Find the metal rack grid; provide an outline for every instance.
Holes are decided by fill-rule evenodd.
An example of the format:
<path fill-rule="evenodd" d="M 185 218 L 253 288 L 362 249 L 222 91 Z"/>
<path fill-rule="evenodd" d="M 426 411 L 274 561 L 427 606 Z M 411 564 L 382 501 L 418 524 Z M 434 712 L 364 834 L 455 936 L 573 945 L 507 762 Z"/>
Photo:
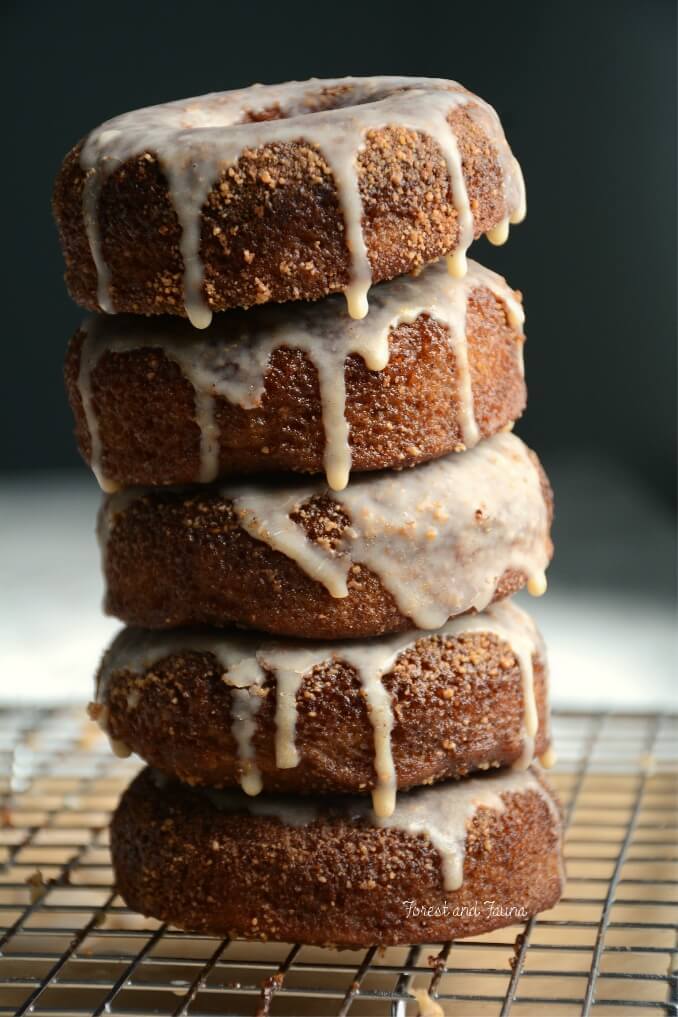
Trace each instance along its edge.
<path fill-rule="evenodd" d="M 393 1015 L 413 1017 L 419 1012 L 414 990 L 426 989 L 447 1015 L 483 1015 L 658 1014 L 678 1014 L 678 797 L 678 716 L 557 713 L 553 727 L 560 758 L 553 777 L 566 809 L 568 886 L 559 906 L 528 923 L 453 944 L 338 952 L 296 945 L 244 943 L 182 933 L 128 911 L 112 888 L 106 835 L 110 812 L 139 764 L 111 756 L 105 739 L 74 708 L 0 710 L 0 896 L 0 1014 L 64 1014 L 189 1015 L 238 1014 Z"/>

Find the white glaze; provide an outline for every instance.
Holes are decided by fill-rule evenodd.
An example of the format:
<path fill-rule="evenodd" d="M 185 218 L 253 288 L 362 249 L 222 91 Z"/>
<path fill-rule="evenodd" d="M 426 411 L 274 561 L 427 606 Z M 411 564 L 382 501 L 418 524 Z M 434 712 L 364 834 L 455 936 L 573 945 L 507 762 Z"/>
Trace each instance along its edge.
<path fill-rule="evenodd" d="M 219 659 L 226 673 L 225 680 L 233 689 L 231 702 L 232 732 L 236 742 L 241 769 L 241 786 L 248 795 L 258 795 L 262 789 L 261 777 L 255 761 L 256 751 L 253 742 L 253 736 L 256 730 L 256 716 L 261 704 L 262 686 L 265 676 L 258 663 L 251 653 L 251 648 L 246 638 L 225 641 Z M 152 633 L 145 633 L 146 646 L 152 643 Z"/>
<path fill-rule="evenodd" d="M 94 704 L 90 704 L 88 708 L 88 713 L 90 717 L 99 727 L 103 733 L 107 736 L 111 750 L 116 757 L 121 758 L 128 758 L 131 754 L 131 750 L 123 741 L 112 736 L 110 732 L 109 723 L 109 710 L 107 705 L 97 704 L 96 709 L 93 709 Z"/>
<path fill-rule="evenodd" d="M 425 988 L 421 988 L 414 987 L 410 991 L 417 1003 L 418 1007 L 418 1017 L 445 1017 L 445 1013 L 438 1001 L 433 999 Z"/>
<path fill-rule="evenodd" d="M 252 814 L 277 818 L 284 824 L 297 827 L 330 820 L 333 816 L 344 817 L 349 820 L 367 820 L 377 827 L 401 830 L 414 837 L 423 836 L 431 843 L 440 856 L 444 887 L 448 891 L 458 890 L 462 884 L 468 830 L 478 810 L 485 807 L 503 813 L 506 807 L 503 796 L 534 792 L 547 804 L 556 831 L 561 829 L 560 815 L 551 794 L 539 781 L 535 768 L 525 771 L 500 771 L 477 778 L 471 778 L 400 793 L 393 813 L 387 817 L 376 817 L 359 798 L 333 798 L 330 813 L 312 799 L 267 795 L 251 800 L 245 800 L 236 792 L 208 790 L 201 791 L 216 807 L 225 811 L 246 810 Z"/>
<path fill-rule="evenodd" d="M 550 769 L 554 767 L 558 758 L 554 748 L 551 744 L 539 758 L 539 761 L 543 768 Z"/>
<path fill-rule="evenodd" d="M 493 435 L 462 455 L 454 453 L 409 470 L 357 476 L 345 490 L 330 495 L 349 515 L 350 524 L 338 535 L 335 548 L 311 540 L 292 514 L 313 498 L 330 493 L 322 483 L 293 482 L 289 484 L 222 485 L 221 496 L 231 502 L 240 524 L 251 536 L 290 558 L 312 579 L 324 585 L 333 598 L 347 597 L 351 570 L 363 565 L 376 574 L 399 608 L 418 628 L 437 629 L 449 618 L 472 610 L 482 611 L 494 598 L 498 581 L 507 570 L 521 571 L 529 580 L 528 590 L 537 594 L 546 587 L 544 573 L 550 557 L 549 520 L 538 471 L 524 444 L 510 432 Z M 148 489 L 129 490 L 110 496 L 103 506 L 99 528 L 105 571 L 108 536 L 131 499 L 148 494 Z"/>
<path fill-rule="evenodd" d="M 397 783 L 391 740 L 394 719 L 390 696 L 381 679 L 392 671 L 400 655 L 421 640 L 436 637 L 454 638 L 471 633 L 494 633 L 510 647 L 521 668 L 524 707 L 523 750 L 516 768 L 524 768 L 532 761 L 538 722 L 534 691 L 533 655 L 545 661 L 545 651 L 538 631 L 528 615 L 509 601 L 491 605 L 484 613 L 453 618 L 434 633 L 418 631 L 372 639 L 326 643 L 264 641 L 253 636 L 234 637 L 218 631 L 178 630 L 166 632 L 126 629 L 116 638 L 103 663 L 98 691 L 98 702 L 105 703 L 107 687 L 113 673 L 125 670 L 142 675 L 165 657 L 187 650 L 213 653 L 224 670 L 223 681 L 233 688 L 233 729 L 243 770 L 243 788 L 252 795 L 262 790 L 252 740 L 266 672 L 272 675 L 276 684 L 276 764 L 280 769 L 297 767 L 300 759 L 295 742 L 297 715 L 296 697 L 303 680 L 316 667 L 340 660 L 353 667 L 361 683 L 374 735 L 374 765 L 376 780 L 373 796 L 374 813 L 382 818 L 393 814 Z"/>
<path fill-rule="evenodd" d="M 81 164 L 86 173 L 83 197 L 84 222 L 98 276 L 98 302 L 103 311 L 112 312 L 109 269 L 106 264 L 98 214 L 99 196 L 106 177 L 128 159 L 148 154 L 157 158 L 168 183 L 169 194 L 181 228 L 181 251 L 184 262 L 184 300 L 187 317 L 198 329 L 208 326 L 212 315 L 203 295 L 203 268 L 200 256 L 201 209 L 222 173 L 235 165 L 244 152 L 270 144 L 303 141 L 319 150 L 332 173 L 343 218 L 351 274 L 345 290 L 349 312 L 356 319 L 367 315 L 367 296 L 372 276 L 362 221 L 362 203 L 358 183 L 357 159 L 369 132 L 387 127 L 399 127 L 426 134 L 438 145 L 448 167 L 452 200 L 458 213 L 459 231 L 456 249 L 448 254 L 450 271 L 463 276 L 466 251 L 473 238 L 474 224 L 455 135 L 447 119 L 453 110 L 463 107 L 486 134 L 496 152 L 503 177 L 504 204 L 508 221 L 519 222 L 525 215 L 525 191 L 521 170 L 510 150 L 495 110 L 456 82 L 441 79 L 384 76 L 370 78 L 317 79 L 217 93 L 140 109 L 111 119 L 89 133 L 81 151 Z M 317 110 L 325 89 L 343 92 L 343 105 L 336 109 Z M 243 118 L 278 107 L 285 118 L 243 123 Z"/>
<path fill-rule="evenodd" d="M 375 286 L 369 316 L 359 321 L 350 318 L 339 296 L 314 303 L 299 303 L 292 308 L 276 306 L 262 307 L 253 312 L 218 315 L 205 333 L 198 335 L 184 319 L 94 316 L 84 322 L 78 386 L 91 440 L 91 466 L 104 491 L 113 489 L 102 470 L 102 448 L 97 417 L 92 402 L 91 376 L 104 352 L 119 354 L 144 347 L 158 349 L 177 365 L 195 390 L 195 415 L 201 434 L 200 466 L 196 481 L 212 481 L 218 474 L 219 435 L 215 422 L 215 397 L 220 397 L 247 410 L 260 405 L 272 352 L 281 347 L 302 350 L 318 373 L 325 440 L 324 466 L 328 483 L 334 490 L 342 490 L 348 482 L 351 464 L 344 367 L 347 356 L 359 354 L 370 371 L 381 371 L 389 361 L 389 334 L 403 323 L 411 323 L 424 313 L 447 328 L 457 372 L 457 414 L 465 448 L 474 447 L 480 436 L 475 417 L 467 348 L 466 319 L 468 298 L 474 289 L 487 288 L 503 303 L 508 323 L 519 332 L 525 319 L 521 303 L 502 277 L 470 260 L 467 274 L 462 280 L 449 276 L 442 261 L 429 267 L 417 277 L 406 276 Z M 523 372 L 523 342 L 517 337 L 514 353 Z"/>
<path fill-rule="evenodd" d="M 223 487 L 224 496 L 231 499 L 242 527 L 252 536 L 291 558 L 313 579 L 323 584 L 334 598 L 347 597 L 350 567 L 360 564 L 374 572 L 394 598 L 400 611 L 421 628 L 439 628 L 449 617 L 474 609 L 482 610 L 492 601 L 498 580 L 508 568 L 525 572 L 532 593 L 544 585 L 544 572 L 549 559 L 548 516 L 537 469 L 522 442 L 511 433 L 501 433 L 486 440 L 462 455 L 452 454 L 407 471 L 356 477 L 344 491 L 331 495 L 346 511 L 351 523 L 338 540 L 336 551 L 311 540 L 291 516 L 302 504 L 326 490 L 320 485 Z"/>

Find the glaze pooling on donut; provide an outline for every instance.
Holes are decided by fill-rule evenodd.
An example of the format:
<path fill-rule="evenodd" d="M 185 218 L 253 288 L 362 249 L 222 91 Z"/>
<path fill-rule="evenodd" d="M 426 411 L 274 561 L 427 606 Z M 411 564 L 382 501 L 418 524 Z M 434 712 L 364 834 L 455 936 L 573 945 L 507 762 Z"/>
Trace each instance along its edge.
<path fill-rule="evenodd" d="M 540 634 L 528 615 L 509 601 L 492 604 L 484 613 L 453 618 L 435 632 L 418 631 L 364 640 L 327 643 L 274 642 L 243 636 L 235 636 L 214 630 L 176 630 L 162 633 L 136 629 L 123 629 L 104 658 L 98 680 L 97 701 L 105 712 L 108 686 L 114 673 L 126 671 L 141 675 L 167 657 L 189 651 L 211 653 L 225 672 L 221 678 L 232 690 L 232 731 L 239 751 L 242 789 L 254 796 L 262 789 L 252 740 L 256 727 L 256 718 L 268 674 L 274 677 L 276 692 L 276 766 L 281 769 L 296 767 L 300 761 L 295 742 L 297 715 L 296 697 L 304 676 L 330 661 L 343 661 L 353 668 L 361 684 L 374 734 L 374 766 L 376 782 L 372 797 L 376 816 L 389 817 L 395 807 L 397 780 L 391 741 L 394 719 L 391 698 L 381 679 L 393 669 L 400 655 L 422 640 L 433 638 L 454 638 L 475 633 L 493 634 L 509 646 L 520 667 L 523 695 L 523 751 L 514 768 L 524 769 L 532 762 L 538 726 L 534 684 L 533 656 L 546 657 Z"/>
<path fill-rule="evenodd" d="M 526 573 L 531 593 L 545 592 L 545 569 L 549 559 L 548 513 L 541 488 L 539 473 L 524 444 L 515 436 L 506 432 L 487 439 L 461 456 L 452 455 L 417 466 L 416 470 L 357 477 L 348 488 L 331 496 L 347 511 L 351 524 L 340 538 L 339 553 L 310 539 L 292 516 L 303 503 L 324 492 L 321 487 L 268 490 L 252 486 L 227 489 L 242 527 L 252 536 L 293 559 L 313 579 L 323 584 L 334 598 L 348 596 L 347 578 L 352 563 L 369 567 L 393 597 L 401 613 L 421 628 L 438 628 L 451 616 L 487 607 L 494 595 L 497 579 L 509 568 Z"/>
<path fill-rule="evenodd" d="M 352 353 L 361 356 L 370 371 L 382 371 L 389 361 L 389 336 L 400 324 L 412 322 L 424 314 L 446 327 L 456 363 L 458 411 L 465 448 L 474 447 L 480 436 L 474 413 L 466 334 L 466 318 L 469 296 L 476 288 L 487 288 L 504 306 L 509 325 L 520 332 L 524 321 L 523 306 L 502 277 L 471 260 L 463 280 L 450 276 L 442 263 L 431 265 L 418 277 L 405 276 L 376 286 L 372 292 L 370 315 L 362 320 L 351 319 L 337 296 L 315 303 L 299 303 L 292 316 L 286 308 L 271 306 L 258 309 L 256 325 L 248 326 L 247 316 L 239 317 L 240 333 L 233 331 L 232 316 L 218 316 L 200 336 L 183 319 L 93 316 L 82 325 L 85 336 L 80 355 L 78 388 L 90 435 L 92 468 L 103 490 L 115 490 L 103 473 L 101 440 L 96 412 L 93 404 L 91 378 L 99 359 L 107 352 L 120 353 L 144 347 L 159 348 L 167 358 L 177 363 L 195 391 L 195 416 L 201 435 L 198 482 L 215 480 L 219 470 L 219 442 L 214 403 L 217 396 L 248 410 L 260 405 L 266 376 L 272 352 L 281 347 L 302 350 L 317 370 L 325 436 L 324 466 L 329 487 L 342 491 L 348 482 L 351 465 L 350 433 L 346 415 L 345 361 Z M 523 342 L 517 342 L 515 351 L 522 371 Z"/>
<path fill-rule="evenodd" d="M 377 827 L 399 829 L 414 837 L 422 836 L 428 839 L 440 856 L 444 889 L 452 892 L 462 886 L 468 829 L 478 809 L 489 808 L 503 813 L 505 806 L 504 795 L 535 793 L 546 803 L 557 830 L 561 829 L 560 813 L 549 792 L 539 779 L 537 767 L 521 771 L 501 771 L 480 777 L 469 777 L 428 788 L 419 788 L 400 793 L 390 814 L 380 816 L 372 812 L 362 798 L 354 797 L 332 800 L 331 810 L 352 820 L 367 822 Z M 257 799 L 245 799 L 236 791 L 200 789 L 195 792 L 204 795 L 218 809 L 230 812 L 247 811 L 254 815 L 271 817 L 290 827 L 307 826 L 321 819 L 321 811 L 316 800 L 276 795 L 264 795 Z M 161 782 L 165 779 L 158 773 L 157 777 Z"/>
<path fill-rule="evenodd" d="M 98 278 L 98 304 L 105 313 L 115 312 L 110 295 L 110 273 L 104 257 L 98 198 L 107 176 L 128 160 L 150 154 L 159 160 L 181 230 L 180 247 L 184 265 L 184 304 L 187 317 L 197 329 L 209 326 L 212 315 L 203 291 L 204 275 L 200 252 L 202 208 L 222 172 L 235 165 L 243 152 L 274 144 L 303 141 L 319 150 L 331 171 L 344 221 L 344 233 L 350 260 L 349 280 L 344 290 L 350 316 L 359 319 L 367 314 L 372 273 L 363 227 L 357 161 L 369 132 L 395 126 L 428 135 L 439 146 L 448 170 L 452 201 L 457 212 L 459 227 L 456 248 L 447 254 L 451 273 L 462 276 L 466 270 L 466 252 L 473 238 L 474 222 L 456 138 L 447 117 L 462 106 L 485 132 L 496 152 L 503 178 L 505 220 L 491 231 L 494 243 L 506 239 L 508 222 L 519 222 L 525 216 L 525 191 L 520 167 L 510 151 L 495 110 L 456 82 L 440 79 L 380 76 L 292 82 L 273 86 L 261 85 L 148 107 L 115 117 L 94 130 L 83 144 L 80 160 L 86 175 L 83 194 L 83 219 Z M 326 108 L 333 92 L 336 108 Z"/>

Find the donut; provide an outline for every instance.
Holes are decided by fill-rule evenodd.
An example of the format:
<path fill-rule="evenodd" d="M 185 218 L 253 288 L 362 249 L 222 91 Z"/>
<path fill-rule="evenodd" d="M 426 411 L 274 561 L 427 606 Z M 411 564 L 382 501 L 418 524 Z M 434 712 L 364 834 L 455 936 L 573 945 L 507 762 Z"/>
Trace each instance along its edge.
<path fill-rule="evenodd" d="M 468 275 L 462 281 L 449 275 L 441 262 L 430 267 L 418 278 L 404 277 L 376 286 L 370 316 L 357 323 L 346 314 L 340 295 L 310 305 L 270 306 L 219 315 L 204 334 L 180 318 L 99 315 L 89 320 L 71 341 L 66 363 L 66 381 L 80 449 L 104 489 L 208 482 L 227 475 L 279 470 L 324 473 L 333 489 L 345 488 L 350 471 L 404 467 L 467 447 L 511 424 L 525 408 L 520 299 L 496 274 L 470 261 Z"/>
<path fill-rule="evenodd" d="M 239 784 L 249 795 L 263 790 L 302 793 L 372 792 L 374 811 L 380 816 L 392 813 L 397 790 L 508 764 L 524 767 L 549 748 L 545 651 L 537 630 L 527 614 L 509 601 L 490 606 L 485 612 L 453 619 L 434 633 L 419 631 L 365 641 L 322 643 L 265 640 L 258 636 L 235 636 L 221 630 L 177 630 L 167 633 L 136 629 L 123 629 L 106 653 L 97 677 L 97 697 L 89 712 L 108 733 L 118 754 L 134 751 L 157 770 L 191 785 L 227 787 Z"/>
<path fill-rule="evenodd" d="M 105 498 L 98 522 L 106 584 L 106 610 L 130 625 L 146 628 L 232 624 L 278 634 L 321 639 L 352 638 L 405 630 L 439 628 L 449 617 L 480 609 L 528 584 L 529 591 L 538 594 L 545 590 L 544 572 L 552 551 L 550 537 L 551 493 L 535 455 L 512 433 L 499 433 L 461 455 L 453 453 L 406 471 L 358 475 L 344 491 L 331 493 L 323 483 L 280 482 L 196 487 L 174 490 L 131 489 Z"/>
<path fill-rule="evenodd" d="M 312 300 L 343 290 L 352 317 L 365 317 L 370 283 L 395 278 L 445 254 L 457 275 L 465 271 L 465 253 L 472 240 L 486 232 L 495 243 L 506 240 L 509 222 L 519 222 L 526 212 L 522 175 L 493 108 L 452 80 L 386 77 L 315 80 L 246 88 L 153 106 L 114 117 L 94 130 L 66 156 L 54 185 L 53 207 L 66 263 L 66 284 L 75 301 L 90 309 L 116 313 L 185 315 L 199 328 L 209 324 L 212 312 L 274 301 Z"/>
<path fill-rule="evenodd" d="M 377 820 L 364 798 L 315 799 L 280 796 L 247 797 L 240 792 L 190 789 L 146 768 L 124 793 L 111 824 L 111 850 L 117 889 L 130 908 L 190 932 L 346 948 L 446 941 L 511 925 L 557 903 L 563 888 L 561 817 L 555 797 L 538 772 L 499 771 L 484 776 L 401 793 L 392 816 Z"/>

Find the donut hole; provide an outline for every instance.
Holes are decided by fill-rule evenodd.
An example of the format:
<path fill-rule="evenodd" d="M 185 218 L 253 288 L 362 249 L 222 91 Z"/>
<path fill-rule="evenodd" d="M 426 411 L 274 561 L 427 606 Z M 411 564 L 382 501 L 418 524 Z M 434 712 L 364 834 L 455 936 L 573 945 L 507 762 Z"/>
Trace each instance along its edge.
<path fill-rule="evenodd" d="M 339 85 L 322 88 L 317 91 L 308 90 L 301 98 L 293 98 L 287 103 L 279 101 L 259 110 L 247 110 L 240 123 L 255 123 L 276 120 L 281 120 L 325 111 L 342 109 L 374 103 L 390 98 L 396 95 L 412 91 L 413 87 L 401 86 L 386 87 L 372 92 L 364 84 Z"/>

